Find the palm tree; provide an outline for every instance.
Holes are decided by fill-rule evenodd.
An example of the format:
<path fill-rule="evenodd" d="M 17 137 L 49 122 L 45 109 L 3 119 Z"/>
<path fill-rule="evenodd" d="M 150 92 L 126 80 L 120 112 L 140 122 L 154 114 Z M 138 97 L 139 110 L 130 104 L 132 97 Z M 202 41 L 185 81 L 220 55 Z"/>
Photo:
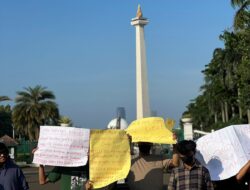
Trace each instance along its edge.
<path fill-rule="evenodd" d="M 5 105 L 1 105 L 0 108 L 0 136 L 2 136 L 6 134 L 10 136 L 12 136 L 12 130 L 11 113 L 11 107 L 9 105 L 3 106 Z M 11 100 L 8 96 L 0 96 L 0 102 Z"/>
<path fill-rule="evenodd" d="M 16 131 L 23 135 L 27 136 L 31 140 L 38 140 L 38 135 L 39 129 L 41 125 L 45 125 L 49 123 L 56 123 L 59 117 L 59 113 L 57 105 L 54 101 L 55 97 L 52 91 L 48 91 L 45 87 L 38 85 L 33 88 L 29 87 L 24 89 L 26 90 L 17 92 L 18 96 L 14 99 L 16 104 L 13 109 L 13 116 L 12 114 L 13 121 Z"/>
<path fill-rule="evenodd" d="M 202 71 L 205 76 L 205 83 L 201 88 L 202 93 L 187 106 L 187 112 L 192 115 L 194 127 L 199 127 L 200 124 L 211 125 L 212 127 L 219 128 L 227 126 L 229 124 L 246 123 L 247 119 L 250 124 L 250 74 L 249 76 L 250 70 L 250 0 L 231 0 L 232 5 L 234 8 L 238 8 L 234 21 L 234 27 L 235 31 L 226 31 L 219 37 L 224 43 L 224 48 L 216 48 L 214 51 L 213 56 L 209 64 L 206 66 L 204 71 Z"/>
<path fill-rule="evenodd" d="M 239 82 L 240 96 L 240 100 L 239 98 L 242 107 L 245 112 L 246 112 L 248 120 L 248 123 L 250 123 L 250 74 L 249 76 L 250 70 L 250 30 L 249 28 L 248 32 L 240 33 L 239 36 L 240 34 L 239 46 L 237 47 L 242 54 L 241 62 L 238 68 Z"/>
<path fill-rule="evenodd" d="M 250 24 L 250 13 L 249 9 L 250 5 L 250 0 L 231 0 L 231 3 L 234 8 L 238 8 L 238 9 L 235 15 L 234 20 L 234 28 L 237 30 L 242 29 L 249 28 Z"/>
<path fill-rule="evenodd" d="M 11 100 L 8 96 L 0 96 L 0 102 L 4 101 Z"/>

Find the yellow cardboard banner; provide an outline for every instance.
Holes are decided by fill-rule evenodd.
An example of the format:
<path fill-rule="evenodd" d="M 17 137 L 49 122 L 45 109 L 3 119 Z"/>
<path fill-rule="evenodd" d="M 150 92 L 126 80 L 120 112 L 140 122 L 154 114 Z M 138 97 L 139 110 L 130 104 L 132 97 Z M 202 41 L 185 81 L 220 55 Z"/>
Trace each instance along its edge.
<path fill-rule="evenodd" d="M 175 124 L 175 120 L 168 118 L 166 120 L 166 126 L 171 132 Z"/>
<path fill-rule="evenodd" d="M 173 134 L 165 125 L 165 123 L 163 119 L 159 117 L 149 117 L 147 118 L 139 119 L 132 122 L 126 130 L 128 134 L 132 137 L 132 142 L 148 142 L 166 144 L 176 144 L 176 140 L 173 140 Z"/>
<path fill-rule="evenodd" d="M 107 130 L 91 130 L 90 137 L 90 155 L 89 159 L 90 165 L 90 179 L 93 183 L 93 188 L 99 188 L 104 187 L 118 180 L 126 178 L 130 169 L 131 158 L 130 153 L 130 146 L 128 137 L 125 131 L 113 129 Z"/>

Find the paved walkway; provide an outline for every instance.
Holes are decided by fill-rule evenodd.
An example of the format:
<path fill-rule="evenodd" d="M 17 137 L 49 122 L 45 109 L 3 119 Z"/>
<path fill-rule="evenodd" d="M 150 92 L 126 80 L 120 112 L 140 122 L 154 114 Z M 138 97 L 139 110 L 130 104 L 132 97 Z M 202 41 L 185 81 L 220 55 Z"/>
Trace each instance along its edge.
<path fill-rule="evenodd" d="M 22 168 L 24 174 L 29 184 L 30 190 L 60 190 L 60 183 L 58 182 L 54 184 L 53 183 L 49 183 L 44 185 L 39 185 L 38 178 L 38 168 L 32 167 L 25 167 L 27 168 Z M 48 167 L 49 170 L 52 168 Z"/>
<path fill-rule="evenodd" d="M 25 167 L 27 168 L 22 168 L 23 171 L 27 181 L 28 181 L 30 189 L 31 190 L 60 190 L 60 182 L 53 183 L 49 183 L 44 185 L 39 185 L 38 178 L 38 168 L 34 167 Z M 169 176 L 170 175 L 165 174 L 164 177 L 164 184 L 167 190 L 166 184 L 168 180 Z M 118 188 L 120 190 L 127 190 L 127 189 L 126 185 L 124 188 L 121 184 Z M 46 166 L 46 171 L 50 171 L 53 167 L 50 167 Z"/>

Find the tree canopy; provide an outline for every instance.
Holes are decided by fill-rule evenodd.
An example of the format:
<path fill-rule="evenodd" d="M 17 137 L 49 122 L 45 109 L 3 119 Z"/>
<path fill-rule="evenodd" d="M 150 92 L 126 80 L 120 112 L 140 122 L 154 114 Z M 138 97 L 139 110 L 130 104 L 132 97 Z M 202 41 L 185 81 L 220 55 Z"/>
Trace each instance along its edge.
<path fill-rule="evenodd" d="M 52 91 L 47 90 L 45 87 L 38 85 L 33 88 L 29 87 L 22 91 L 18 91 L 15 100 L 15 105 L 13 109 L 13 113 L 12 117 L 14 125 L 16 132 L 22 135 L 27 137 L 31 140 L 37 140 L 38 138 L 39 129 L 40 125 L 53 124 L 57 123 L 59 116 L 58 106 L 54 101 L 55 97 Z"/>
<path fill-rule="evenodd" d="M 234 20 L 234 31 L 225 30 L 218 38 L 224 42 L 224 48 L 215 48 L 211 61 L 207 64 L 202 72 L 204 75 L 204 79 L 205 83 L 201 86 L 201 93 L 187 106 L 187 110 L 183 113 L 191 115 L 193 122 L 194 128 L 200 129 L 202 125 L 204 129 L 208 130 L 221 128 L 233 124 L 250 123 L 250 43 L 250 12 L 249 8 L 250 4 L 250 0 L 232 0 L 231 2 L 233 7 L 237 9 Z"/>

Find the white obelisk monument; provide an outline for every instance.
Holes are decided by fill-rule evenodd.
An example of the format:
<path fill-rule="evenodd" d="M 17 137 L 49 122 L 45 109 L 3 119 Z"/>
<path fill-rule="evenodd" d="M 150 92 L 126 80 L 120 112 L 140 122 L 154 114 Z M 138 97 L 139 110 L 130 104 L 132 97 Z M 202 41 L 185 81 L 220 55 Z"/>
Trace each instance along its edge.
<path fill-rule="evenodd" d="M 136 98 L 137 108 L 136 106 L 137 112 L 137 119 L 148 117 L 149 117 L 151 113 L 150 108 L 148 90 L 147 72 L 146 57 L 145 41 L 144 36 L 144 27 L 149 21 L 145 18 L 143 17 L 141 9 L 139 4 L 136 17 L 132 19 L 131 24 L 131 25 L 135 26 L 136 30 Z"/>

